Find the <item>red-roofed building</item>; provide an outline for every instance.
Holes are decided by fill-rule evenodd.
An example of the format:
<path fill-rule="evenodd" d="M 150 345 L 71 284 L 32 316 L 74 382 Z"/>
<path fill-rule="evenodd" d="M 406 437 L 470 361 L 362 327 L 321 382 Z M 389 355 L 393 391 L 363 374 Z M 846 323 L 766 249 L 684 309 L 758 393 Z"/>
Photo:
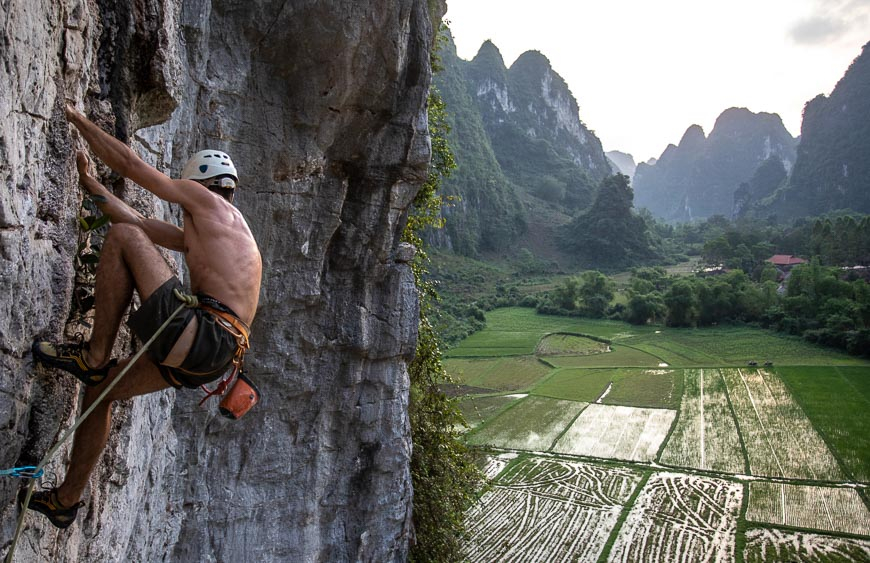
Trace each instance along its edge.
<path fill-rule="evenodd" d="M 778 272 L 777 281 L 782 282 L 778 291 L 782 294 L 785 290 L 785 286 L 784 282 L 789 278 L 793 266 L 809 262 L 807 260 L 790 255 L 775 255 L 765 261 L 774 264 Z"/>
<path fill-rule="evenodd" d="M 775 255 L 770 258 L 765 260 L 780 268 L 790 268 L 795 265 L 807 263 L 807 260 L 790 255 Z"/>

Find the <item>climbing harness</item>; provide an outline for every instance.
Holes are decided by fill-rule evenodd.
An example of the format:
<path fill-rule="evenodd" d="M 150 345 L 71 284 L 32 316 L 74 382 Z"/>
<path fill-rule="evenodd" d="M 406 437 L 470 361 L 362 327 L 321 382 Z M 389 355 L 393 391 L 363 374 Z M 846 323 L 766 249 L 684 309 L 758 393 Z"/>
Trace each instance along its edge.
<path fill-rule="evenodd" d="M 249 378 L 245 375 L 243 366 L 245 354 L 250 347 L 249 338 L 250 330 L 245 323 L 229 312 L 218 308 L 218 302 L 210 304 L 210 298 L 199 299 L 199 307 L 214 316 L 219 324 L 235 338 L 237 343 L 237 348 L 232 360 L 233 368 L 229 375 L 219 382 L 216 387 L 212 390 L 205 385 L 200 385 L 206 396 L 199 402 L 200 406 L 210 398 L 216 395 L 224 396 L 219 405 L 219 411 L 223 416 L 235 420 L 239 419 L 251 409 L 259 400 L 260 394 L 258 389 Z"/>
<path fill-rule="evenodd" d="M 145 352 L 175 317 L 186 307 L 196 307 L 196 297 L 185 295 L 185 298 L 179 297 L 183 302 L 159 328 L 155 333 L 131 359 L 114 380 L 110 382 L 88 409 L 83 412 L 55 445 L 46 454 L 36 467 L 16 468 L 25 470 L 24 475 L 17 475 L 27 479 L 27 472 L 32 472 L 31 480 L 23 504 L 21 513 L 13 540 L 8 553 L 5 559 L 5 563 L 12 563 L 12 558 L 23 527 L 24 521 L 36 481 L 43 473 L 44 468 L 57 451 L 73 434 L 80 425 L 93 411 Z"/>

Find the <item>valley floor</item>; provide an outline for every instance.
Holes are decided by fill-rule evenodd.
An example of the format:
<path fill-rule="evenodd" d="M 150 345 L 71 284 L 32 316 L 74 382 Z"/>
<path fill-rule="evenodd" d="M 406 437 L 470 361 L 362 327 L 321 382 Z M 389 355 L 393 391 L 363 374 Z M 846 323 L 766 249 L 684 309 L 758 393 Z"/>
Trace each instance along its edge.
<path fill-rule="evenodd" d="M 492 484 L 466 516 L 470 534 L 465 548 L 469 561 L 714 562 L 829 562 L 870 560 L 870 362 L 754 328 L 675 329 L 583 319 L 541 316 L 529 309 L 509 308 L 487 312 L 487 327 L 448 352 L 446 367 L 465 394 L 460 404 L 469 426 L 466 441 L 490 451 L 486 469 Z"/>

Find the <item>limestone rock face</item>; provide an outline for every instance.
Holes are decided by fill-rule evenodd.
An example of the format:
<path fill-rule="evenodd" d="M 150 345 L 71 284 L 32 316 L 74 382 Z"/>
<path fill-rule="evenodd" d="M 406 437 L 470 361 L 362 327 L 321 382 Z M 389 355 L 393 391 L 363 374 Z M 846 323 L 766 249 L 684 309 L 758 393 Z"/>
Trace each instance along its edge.
<path fill-rule="evenodd" d="M 509 126 L 517 127 L 529 140 L 546 139 L 560 153 L 566 156 L 597 183 L 611 172 L 599 140 L 580 119 L 578 103 L 564 80 L 552 67 L 547 57 L 537 51 L 524 52 L 507 70 L 497 47 L 487 40 L 481 47 L 477 55 L 467 66 L 467 75 L 475 90 L 487 130 L 494 136 L 504 135 L 503 128 Z"/>
<path fill-rule="evenodd" d="M 81 201 L 72 153 L 83 145 L 62 116 L 67 99 L 165 173 L 177 175 L 189 154 L 204 147 L 227 150 L 240 170 L 241 184 L 236 202 L 249 221 L 264 257 L 264 280 L 247 365 L 264 398 L 242 421 L 220 418 L 215 405 L 198 409 L 199 393 L 168 391 L 115 405 L 112 438 L 86 493 L 86 505 L 73 527 L 59 532 L 39 515 L 29 514 L 15 561 L 389 561 L 405 559 L 411 532 L 410 442 L 407 362 L 414 353 L 418 317 L 417 296 L 407 261 L 414 250 L 398 246 L 408 208 L 424 178 L 430 154 L 425 107 L 430 78 L 429 53 L 444 3 L 419 0 L 330 1 L 128 0 L 38 0 L 5 2 L 0 14 L 6 24 L 0 32 L 0 182 L 0 277 L 4 291 L 0 305 L 0 421 L 7 430 L 0 436 L 2 468 L 39 461 L 77 412 L 78 385 L 66 375 L 33 366 L 28 349 L 34 336 L 60 338 L 87 327 L 69 325 Z M 101 180 L 147 215 L 178 222 L 180 211 L 98 166 Z M 5 477 L 0 483 L 0 545 L 8 549 L 18 514 L 14 499 L 22 482 Z M 66 447 L 48 467 L 63 476 Z M 122 334 L 116 352 L 124 355 L 137 345 Z M 184 279 L 181 257 L 166 253 Z"/>

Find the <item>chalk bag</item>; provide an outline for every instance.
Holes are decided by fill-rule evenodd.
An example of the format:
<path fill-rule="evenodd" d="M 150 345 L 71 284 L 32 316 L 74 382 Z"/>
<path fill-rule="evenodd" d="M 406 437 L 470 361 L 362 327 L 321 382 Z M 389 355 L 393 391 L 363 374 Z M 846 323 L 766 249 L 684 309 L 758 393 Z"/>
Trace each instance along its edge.
<path fill-rule="evenodd" d="M 219 410 L 222 415 L 230 419 L 237 420 L 243 416 L 259 402 L 260 396 L 259 391 L 253 382 L 248 378 L 244 372 L 240 372 L 236 380 L 220 401 Z"/>

